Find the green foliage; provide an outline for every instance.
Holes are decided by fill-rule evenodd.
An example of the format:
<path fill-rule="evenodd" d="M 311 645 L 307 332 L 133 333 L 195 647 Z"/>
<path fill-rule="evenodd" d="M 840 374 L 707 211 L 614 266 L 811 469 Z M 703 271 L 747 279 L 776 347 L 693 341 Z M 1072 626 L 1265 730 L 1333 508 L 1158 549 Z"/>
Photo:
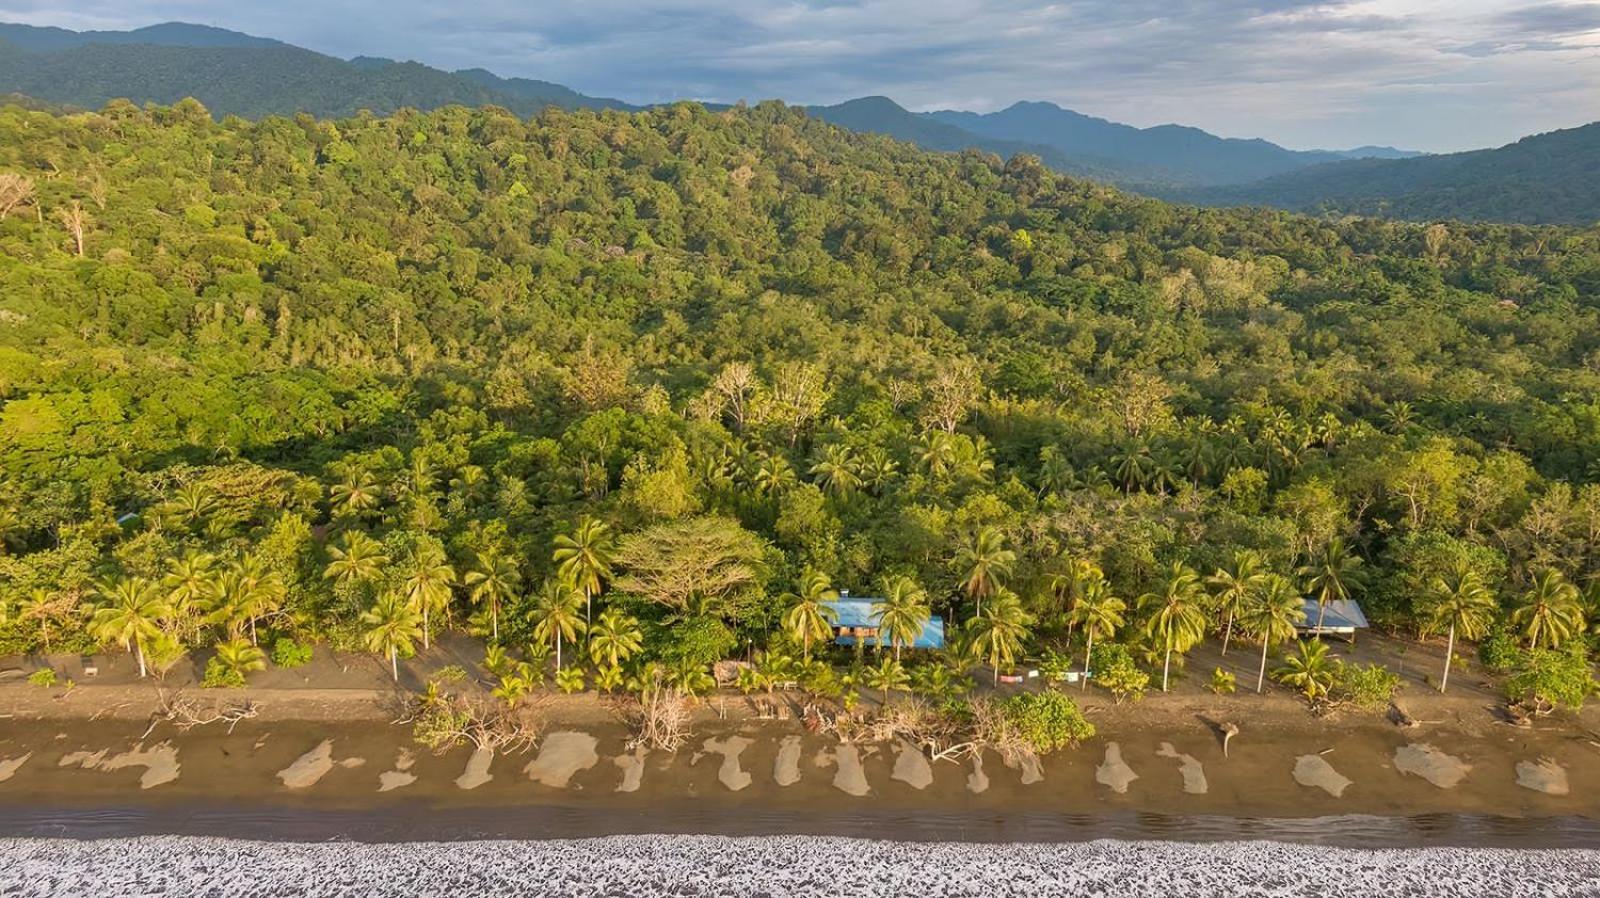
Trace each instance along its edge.
<path fill-rule="evenodd" d="M 1376 710 L 1386 708 L 1401 684 L 1401 677 L 1379 664 L 1350 664 L 1337 666 L 1333 692 L 1339 697 L 1364 710 Z"/>
<path fill-rule="evenodd" d="M 1532 649 L 1522 652 L 1505 684 L 1506 696 L 1513 701 L 1530 700 L 1567 708 L 1574 711 L 1581 709 L 1587 698 L 1600 687 L 1595 681 L 1591 664 L 1583 647 L 1575 642 L 1563 649 Z"/>
<path fill-rule="evenodd" d="M 1342 663 L 1328 656 L 1328 645 L 1320 639 L 1300 640 L 1295 652 L 1285 657 L 1283 664 L 1271 672 L 1274 679 L 1297 690 L 1314 705 L 1328 696 L 1340 676 Z"/>
<path fill-rule="evenodd" d="M 278 667 L 291 669 L 303 666 L 311 661 L 314 653 L 313 646 L 307 643 L 300 643 L 288 637 L 279 637 L 274 643 L 271 650 L 271 659 L 273 664 Z"/>
<path fill-rule="evenodd" d="M 214 656 L 207 661 L 202 681 L 202 688 L 240 688 L 246 685 L 246 680 L 243 672 L 233 669 L 220 659 Z"/>
<path fill-rule="evenodd" d="M 565 694 L 570 694 L 583 691 L 586 686 L 586 679 L 583 670 L 576 666 L 563 668 L 556 673 L 555 682 L 558 688 Z"/>
<path fill-rule="evenodd" d="M 1213 670 L 1209 687 L 1213 693 L 1220 695 L 1233 693 L 1236 689 L 1236 675 L 1219 667 Z"/>
<path fill-rule="evenodd" d="M 55 671 L 50 668 L 41 668 L 28 675 L 28 682 L 34 686 L 47 688 L 55 685 L 57 681 L 57 676 Z"/>
<path fill-rule="evenodd" d="M 1094 648 L 1092 658 L 1092 682 L 1111 691 L 1118 705 L 1128 698 L 1136 702 L 1142 699 L 1150 683 L 1150 676 L 1137 665 L 1128 647 L 1119 643 L 1102 643 Z"/>
<path fill-rule="evenodd" d="M 1495 673 L 1507 673 L 1522 659 L 1522 651 L 1514 634 L 1505 628 L 1497 627 L 1491 629 L 1484 639 L 1478 645 L 1479 657 L 1486 668 Z"/>
<path fill-rule="evenodd" d="M 1085 717 L 1074 701 L 1059 691 L 1047 689 L 1039 692 L 1026 692 L 1006 698 L 1002 706 L 1007 721 L 1034 750 L 1042 754 L 1074 746 L 1094 736 L 1097 729 Z"/>

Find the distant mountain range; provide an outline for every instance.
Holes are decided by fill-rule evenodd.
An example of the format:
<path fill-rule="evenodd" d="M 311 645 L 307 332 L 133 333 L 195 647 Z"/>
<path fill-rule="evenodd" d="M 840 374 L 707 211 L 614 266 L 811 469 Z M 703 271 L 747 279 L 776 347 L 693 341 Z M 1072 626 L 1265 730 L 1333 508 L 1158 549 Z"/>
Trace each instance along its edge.
<path fill-rule="evenodd" d="M 1177 124 L 1138 129 L 1041 102 L 1021 102 L 988 114 L 949 110 L 915 114 L 885 97 L 866 97 L 831 106 L 809 107 L 809 113 L 850 130 L 877 133 L 939 151 L 974 149 L 1003 155 L 1031 153 L 1059 171 L 1178 201 L 1210 205 L 1266 205 L 1301 211 L 1428 219 L 1441 217 L 1586 225 L 1600 221 L 1600 124 L 1531 137 L 1499 149 L 1432 156 L 1372 145 L 1348 150 L 1294 151 L 1260 139 L 1225 138 Z M 169 104 L 192 95 L 217 115 L 259 116 L 305 112 L 328 117 L 348 116 L 364 109 L 383 115 L 403 107 L 499 105 L 526 116 L 550 106 L 633 110 L 642 108 L 616 99 L 589 96 L 553 82 L 499 76 L 480 68 L 449 72 L 413 62 L 365 56 L 344 60 L 265 38 L 199 25 L 173 22 L 124 32 L 70 30 L 0 23 L 0 94 L 22 95 L 45 104 L 95 109 L 116 98 Z"/>

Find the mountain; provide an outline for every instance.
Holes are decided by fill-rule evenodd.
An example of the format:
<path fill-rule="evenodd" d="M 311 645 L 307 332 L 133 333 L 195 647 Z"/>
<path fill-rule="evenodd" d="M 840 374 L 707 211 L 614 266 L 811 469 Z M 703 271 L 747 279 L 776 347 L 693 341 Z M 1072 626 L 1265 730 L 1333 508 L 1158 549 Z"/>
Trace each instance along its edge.
<path fill-rule="evenodd" d="M 1534 224 L 1592 225 L 1600 221 L 1600 122 L 1580 127 L 1531 136 L 1501 148 L 1405 159 L 1369 159 L 1320 165 L 1242 186 L 1167 192 L 1168 197 L 1210 205 L 1264 205 L 1296 210 L 1419 219 L 1454 218 Z"/>
<path fill-rule="evenodd" d="M 328 117 L 348 116 L 366 108 L 382 115 L 403 107 L 430 109 L 446 105 L 499 105 L 526 116 L 552 105 L 574 108 L 635 108 L 616 100 L 588 97 L 560 85 L 526 79 L 502 79 L 480 70 L 451 73 L 417 63 L 367 57 L 346 61 L 276 41 L 203 26 L 175 23 L 125 32 L 83 32 L 0 24 L 0 93 L 19 93 L 50 103 L 97 108 L 116 98 L 169 104 L 192 95 L 215 114 L 248 117 L 305 112 Z"/>
<path fill-rule="evenodd" d="M 1048 145 L 1068 157 L 1113 160 L 1128 173 L 1118 181 L 1126 186 L 1175 185 L 1220 185 L 1253 181 L 1321 163 L 1363 156 L 1405 154 L 1391 148 L 1360 148 L 1349 151 L 1293 151 L 1261 139 L 1222 138 L 1197 128 L 1168 124 L 1145 129 L 1078 113 L 1047 102 L 1020 102 L 1000 111 L 988 114 L 954 111 L 927 112 L 925 117 L 984 137 Z M 1157 177 L 1141 180 L 1141 173 L 1156 173 Z"/>

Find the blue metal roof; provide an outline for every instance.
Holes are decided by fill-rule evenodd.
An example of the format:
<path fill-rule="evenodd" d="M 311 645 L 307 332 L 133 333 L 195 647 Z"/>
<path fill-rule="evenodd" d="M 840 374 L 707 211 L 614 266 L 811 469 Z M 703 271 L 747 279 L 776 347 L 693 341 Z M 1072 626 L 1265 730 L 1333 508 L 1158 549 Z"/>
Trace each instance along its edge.
<path fill-rule="evenodd" d="M 1319 608 L 1319 603 L 1313 598 L 1306 598 L 1304 602 L 1305 621 L 1299 628 L 1309 630 L 1316 629 L 1319 613 L 1322 617 L 1322 629 L 1326 631 L 1368 628 L 1369 623 L 1358 603 L 1349 599 L 1332 601 L 1327 604 L 1325 612 Z"/>
<path fill-rule="evenodd" d="M 874 613 L 873 606 L 882 600 L 870 597 L 850 597 L 823 603 L 834 611 L 836 616 L 833 626 L 837 628 L 852 628 L 856 627 L 879 628 L 879 615 Z M 944 621 L 936 615 L 930 617 L 917 637 L 908 647 L 920 649 L 943 649 L 945 642 Z M 843 645 L 854 645 L 855 637 L 848 635 L 836 636 L 835 643 Z M 882 641 L 886 647 L 889 641 L 885 635 Z M 876 644 L 878 640 L 872 639 L 868 644 Z"/>

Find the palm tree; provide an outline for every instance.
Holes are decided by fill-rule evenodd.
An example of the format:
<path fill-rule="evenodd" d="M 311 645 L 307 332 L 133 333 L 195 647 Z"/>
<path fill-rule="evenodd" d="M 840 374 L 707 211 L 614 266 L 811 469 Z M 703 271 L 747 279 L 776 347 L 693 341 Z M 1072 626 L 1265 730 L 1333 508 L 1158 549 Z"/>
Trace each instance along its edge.
<path fill-rule="evenodd" d="M 330 488 L 330 501 L 335 517 L 348 516 L 359 517 L 377 506 L 381 497 L 381 488 L 371 474 L 364 470 L 352 470 L 339 482 Z"/>
<path fill-rule="evenodd" d="M 887 706 L 891 690 L 905 689 L 910 683 L 909 676 L 898 658 L 884 658 L 878 666 L 866 669 L 866 683 L 869 688 L 883 689 L 883 704 Z"/>
<path fill-rule="evenodd" d="M 886 577 L 882 585 L 884 595 L 882 601 L 873 605 L 872 613 L 877 618 L 881 634 L 887 635 L 894 652 L 895 661 L 899 661 L 903 647 L 914 643 L 931 617 L 931 611 L 925 591 L 910 577 L 902 575 Z"/>
<path fill-rule="evenodd" d="M 588 647 L 591 660 L 600 668 L 617 668 L 639 651 L 642 645 L 642 632 L 637 619 L 613 606 L 602 611 L 588 631 Z"/>
<path fill-rule="evenodd" d="M 1225 655 L 1230 641 L 1235 617 L 1241 608 L 1262 586 L 1266 578 L 1266 573 L 1262 568 L 1260 556 L 1253 552 L 1241 551 L 1234 555 L 1232 568 L 1220 567 L 1206 581 L 1211 588 L 1216 609 L 1226 613 L 1225 633 L 1221 653 Z"/>
<path fill-rule="evenodd" d="M 391 663 L 392 677 L 398 682 L 398 654 L 402 652 L 410 653 L 421 630 L 421 616 L 416 608 L 397 592 L 387 591 L 379 596 L 373 608 L 363 613 L 360 620 L 367 628 L 363 635 L 364 642 L 369 651 L 388 657 Z"/>
<path fill-rule="evenodd" d="M 43 588 L 35 587 L 17 604 L 16 617 L 20 621 L 33 623 L 37 627 L 46 655 L 51 652 L 51 634 L 52 626 L 68 617 L 73 609 L 73 600 L 70 594 L 53 592 Z"/>
<path fill-rule="evenodd" d="M 1462 562 L 1446 575 L 1435 577 L 1429 585 L 1425 608 L 1425 632 L 1436 633 L 1442 630 L 1448 630 L 1446 661 L 1439 691 L 1445 692 L 1453 656 L 1455 640 L 1458 634 L 1467 639 L 1476 639 L 1481 637 L 1491 622 L 1496 608 L 1496 602 L 1492 593 L 1484 584 L 1480 575 L 1466 564 Z"/>
<path fill-rule="evenodd" d="M 191 527 L 195 527 L 203 523 L 215 510 L 217 506 L 215 491 L 205 483 L 195 481 L 177 488 L 172 499 L 167 504 L 174 515 Z"/>
<path fill-rule="evenodd" d="M 430 541 L 422 543 L 412 552 L 402 586 L 402 593 L 412 605 L 421 611 L 423 644 L 424 651 L 430 647 L 431 611 L 442 611 L 448 608 L 452 597 L 452 587 L 456 581 L 456 572 L 449 563 L 442 548 Z"/>
<path fill-rule="evenodd" d="M 583 594 L 558 578 L 546 582 L 536 598 L 531 614 L 535 638 L 542 641 L 554 641 L 557 671 L 562 669 L 562 640 L 574 640 L 587 629 L 577 610 Z"/>
<path fill-rule="evenodd" d="M 592 598 L 601 592 L 603 581 L 612 575 L 612 557 L 616 548 L 610 529 L 601 521 L 586 516 L 571 535 L 559 535 L 555 538 L 552 556 L 559 574 L 582 590 L 585 598 L 585 622 L 592 619 Z"/>
<path fill-rule="evenodd" d="M 329 547 L 330 561 L 324 571 L 324 578 L 335 581 L 337 585 L 349 587 L 372 582 L 378 578 L 389 559 L 378 542 L 361 530 L 346 531 L 343 537 L 343 544 Z"/>
<path fill-rule="evenodd" d="M 825 639 L 833 633 L 832 628 L 838 613 L 830 603 L 838 601 L 839 593 L 831 587 L 825 574 L 809 569 L 802 578 L 800 593 L 780 596 L 780 601 L 789 606 L 783 617 L 782 623 L 786 631 L 794 638 L 802 642 L 804 659 L 808 664 L 810 660 L 810 646 L 813 639 Z"/>
<path fill-rule="evenodd" d="M 820 459 L 810 468 L 810 472 L 815 478 L 818 485 L 826 492 L 841 498 L 847 498 L 862 484 L 859 472 L 859 463 L 852 448 L 843 444 L 831 444 L 823 448 Z"/>
<path fill-rule="evenodd" d="M 1086 690 L 1093 645 L 1096 638 L 1111 638 L 1125 622 L 1126 603 L 1112 593 L 1109 584 L 1103 579 L 1089 582 L 1071 613 L 1074 623 L 1082 627 L 1086 636 L 1085 662 L 1084 666 L 1085 674 L 1081 688 Z"/>
<path fill-rule="evenodd" d="M 166 572 L 160 582 L 175 613 L 180 635 L 187 636 L 194 635 L 200 627 L 200 615 L 192 613 L 193 609 L 203 609 L 214 603 L 218 586 L 215 555 L 205 552 L 190 552 L 181 557 L 168 559 Z"/>
<path fill-rule="evenodd" d="M 1297 689 L 1310 701 L 1314 703 L 1320 698 L 1327 695 L 1337 676 L 1338 662 L 1327 657 L 1328 647 L 1320 638 L 1299 642 L 1299 653 L 1285 658 L 1284 665 L 1274 670 L 1274 676 L 1278 681 Z"/>
<path fill-rule="evenodd" d="M 1306 618 L 1303 600 L 1288 577 L 1272 575 L 1263 578 L 1261 587 L 1249 593 L 1238 610 L 1239 624 L 1245 632 L 1263 643 L 1257 688 L 1258 695 L 1264 687 L 1267 657 L 1271 647 L 1294 637 L 1298 625 L 1304 623 Z"/>
<path fill-rule="evenodd" d="M 1531 587 L 1524 595 L 1521 602 L 1511 615 L 1512 624 L 1521 629 L 1533 648 L 1545 647 L 1556 648 L 1562 642 L 1583 629 L 1584 615 L 1580 593 L 1558 570 L 1546 569 L 1535 576 Z"/>
<path fill-rule="evenodd" d="M 1201 640 L 1205 631 L 1206 617 L 1200 599 L 1201 589 L 1199 576 L 1185 564 L 1173 563 L 1161 591 L 1143 594 L 1138 600 L 1138 609 L 1150 613 L 1146 629 L 1161 645 L 1164 655 L 1162 691 L 1168 690 L 1171 657 L 1174 651 L 1184 652 Z"/>
<path fill-rule="evenodd" d="M 967 594 L 976 604 L 976 615 L 982 616 L 982 600 L 996 591 L 1009 576 L 1017 554 L 1005 546 L 1005 536 L 998 528 L 986 525 L 973 534 L 971 542 L 962 549 L 956 560 L 957 568 L 965 571 L 962 587 Z"/>
<path fill-rule="evenodd" d="M 514 596 L 520 583 L 520 574 L 513 559 L 495 550 L 477 553 L 476 567 L 467 573 L 464 583 L 470 588 L 469 596 L 475 604 L 487 605 L 491 618 L 493 641 L 498 642 L 498 613 L 502 604 Z"/>
<path fill-rule="evenodd" d="M 242 680 L 247 673 L 265 669 L 267 661 L 265 652 L 255 645 L 239 637 L 231 639 L 217 644 L 215 657 L 222 668 Z"/>
<path fill-rule="evenodd" d="M 235 561 L 220 581 L 219 593 L 227 593 L 227 614 L 248 623 L 251 645 L 258 645 L 257 621 L 278 611 L 287 597 L 288 590 L 279 572 L 269 569 L 255 554 L 248 554 Z"/>
<path fill-rule="evenodd" d="M 156 585 L 143 578 L 133 577 L 102 584 L 97 591 L 106 601 L 94 613 L 90 623 L 90 633 L 102 641 L 115 641 L 136 653 L 141 679 L 147 675 L 144 650 L 145 642 L 162 635 L 162 622 L 170 615 L 171 606 Z"/>
<path fill-rule="evenodd" d="M 1350 598 L 1353 589 L 1359 586 L 1361 558 L 1350 552 L 1342 538 L 1334 537 L 1298 571 L 1300 576 L 1307 578 L 1307 589 L 1318 602 L 1319 610 L 1314 632 L 1321 632 L 1327 606 L 1334 601 L 1342 601 Z"/>
<path fill-rule="evenodd" d="M 994 684 L 998 685 L 999 670 L 1003 666 L 1009 666 L 1021 651 L 1023 641 L 1027 638 L 1033 619 L 1023 608 L 1017 596 L 1008 590 L 1000 589 L 995 593 L 986 613 L 981 613 L 966 624 L 970 635 L 969 649 L 974 657 L 987 661 L 993 670 Z"/>

